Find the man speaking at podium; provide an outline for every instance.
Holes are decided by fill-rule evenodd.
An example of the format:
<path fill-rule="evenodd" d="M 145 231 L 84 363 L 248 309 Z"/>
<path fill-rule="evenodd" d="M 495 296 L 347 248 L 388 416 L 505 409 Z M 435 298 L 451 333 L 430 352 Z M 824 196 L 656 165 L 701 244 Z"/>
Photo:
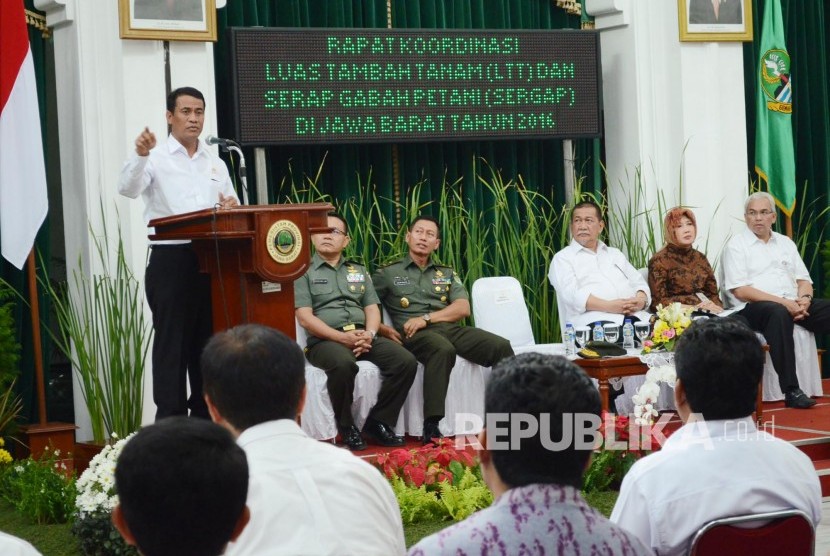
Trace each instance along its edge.
<path fill-rule="evenodd" d="M 156 421 L 172 415 L 187 415 L 210 418 L 202 394 L 202 381 L 199 360 L 202 349 L 212 334 L 212 315 L 209 276 L 199 272 L 198 261 L 189 241 L 151 242 L 151 253 L 145 277 L 146 296 L 153 315 L 154 340 L 152 356 L 153 376 L 153 398 L 157 407 Z M 224 162 L 208 150 L 207 144 L 199 139 L 204 123 L 205 99 L 201 92 L 191 87 L 182 87 L 172 91 L 167 98 L 166 118 L 171 131 L 166 140 L 158 143 L 154 134 L 146 126 L 135 141 L 135 151 L 124 164 L 119 178 L 119 192 L 130 198 L 142 197 L 145 204 L 144 221 L 210 208 L 228 208 L 239 204 Z M 186 381 L 189 377 L 191 396 L 187 399 Z"/>

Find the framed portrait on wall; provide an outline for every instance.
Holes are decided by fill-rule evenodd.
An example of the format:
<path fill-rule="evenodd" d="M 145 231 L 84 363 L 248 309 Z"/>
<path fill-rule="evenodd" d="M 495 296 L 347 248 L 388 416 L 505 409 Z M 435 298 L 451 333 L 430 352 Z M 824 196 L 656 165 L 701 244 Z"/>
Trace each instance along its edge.
<path fill-rule="evenodd" d="M 125 39 L 176 40 L 189 41 L 217 41 L 217 35 L 215 0 L 119 0 L 120 36 Z"/>
<path fill-rule="evenodd" d="M 752 0 L 678 0 L 679 37 L 681 41 L 751 41 L 753 37 L 752 14 Z"/>

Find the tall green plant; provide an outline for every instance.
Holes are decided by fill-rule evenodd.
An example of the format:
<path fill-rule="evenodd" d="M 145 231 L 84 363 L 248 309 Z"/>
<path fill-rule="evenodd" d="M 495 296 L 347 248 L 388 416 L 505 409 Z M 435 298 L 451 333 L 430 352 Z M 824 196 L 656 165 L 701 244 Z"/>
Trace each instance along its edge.
<path fill-rule="evenodd" d="M 19 373 L 18 365 L 20 358 L 20 346 L 16 339 L 15 332 L 15 325 L 13 317 L 13 309 L 14 305 L 12 301 L 13 291 L 8 285 L 0 283 L 0 390 L 4 389 L 11 382 L 15 380 Z"/>
<path fill-rule="evenodd" d="M 107 234 L 97 235 L 90 228 L 101 273 L 88 276 L 80 260 L 69 284 L 54 286 L 46 279 L 41 284 L 53 302 L 59 326 L 56 344 L 72 363 L 81 384 L 82 392 L 91 420 L 94 442 L 105 442 L 113 432 L 123 438 L 140 427 L 143 407 L 143 380 L 145 364 L 152 336 L 152 329 L 145 317 L 142 289 L 126 262 L 120 224 L 117 228 L 117 241 L 113 247 Z M 101 206 L 103 228 L 107 229 Z"/>
<path fill-rule="evenodd" d="M 677 204 L 668 205 L 663 190 L 658 192 L 656 203 L 648 201 L 641 168 L 638 166 L 635 170 L 632 183 L 623 187 L 625 204 L 618 207 L 613 207 L 607 213 L 609 217 L 609 243 L 626 254 L 630 263 L 636 268 L 645 268 L 653 255 L 663 245 L 663 235 L 662 230 L 663 216 L 670 207 Z M 678 190 L 677 199 L 683 195 Z"/>
<path fill-rule="evenodd" d="M 23 405 L 21 397 L 15 394 L 14 389 L 19 374 L 20 346 L 16 339 L 12 297 L 14 291 L 6 284 L 0 282 L 0 437 L 4 436 L 11 432 L 22 409 Z"/>

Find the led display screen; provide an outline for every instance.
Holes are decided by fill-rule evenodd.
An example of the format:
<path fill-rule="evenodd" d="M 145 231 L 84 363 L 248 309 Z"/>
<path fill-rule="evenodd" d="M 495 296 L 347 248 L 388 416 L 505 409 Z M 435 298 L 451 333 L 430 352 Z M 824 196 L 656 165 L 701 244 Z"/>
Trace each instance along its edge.
<path fill-rule="evenodd" d="M 285 28 L 231 28 L 231 36 L 236 141 L 249 146 L 289 144 L 400 142 L 498 139 L 599 137 L 601 133 L 601 94 L 598 34 L 594 31 L 555 30 L 424 30 Z"/>

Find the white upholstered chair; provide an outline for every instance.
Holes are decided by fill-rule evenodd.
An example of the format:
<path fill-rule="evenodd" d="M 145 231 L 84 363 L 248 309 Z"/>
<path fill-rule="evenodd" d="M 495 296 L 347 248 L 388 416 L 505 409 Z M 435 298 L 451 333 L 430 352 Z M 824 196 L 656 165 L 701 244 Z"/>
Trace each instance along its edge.
<path fill-rule="evenodd" d="M 507 276 L 480 278 L 474 282 L 471 293 L 473 318 L 477 327 L 508 339 L 515 353 L 529 352 L 529 351 L 564 355 L 564 347 L 561 343 L 551 344 L 536 344 L 533 334 L 531 323 L 521 284 L 513 277 Z"/>
<path fill-rule="evenodd" d="M 333 439 L 338 433 L 331 403 L 326 386 L 327 376 L 323 370 L 313 366 L 306 360 L 305 374 L 307 391 L 305 406 L 301 415 L 301 426 L 308 435 L 317 439 Z M 358 361 L 359 370 L 355 380 L 352 408 L 353 419 L 357 428 L 361 430 L 370 410 L 376 402 L 381 382 L 380 369 L 368 361 Z M 296 323 L 296 337 L 298 345 L 304 349 L 307 342 L 307 334 L 303 327 Z M 394 427 L 396 434 L 401 435 L 405 432 L 403 413 Z"/>
<path fill-rule="evenodd" d="M 814 334 L 800 326 L 796 325 L 793 332 L 795 353 L 796 370 L 799 386 L 806 395 L 811 397 L 822 396 L 821 371 L 818 359 L 817 347 Z M 781 390 L 776 372 L 768 351 L 765 358 L 764 373 L 762 380 L 763 392 L 763 401 L 779 401 L 784 399 L 784 394 Z M 726 302 L 725 296 L 720 287 L 723 277 L 722 267 L 718 277 L 718 283 L 722 302 Z M 762 340 L 763 336 L 758 334 Z"/>
<path fill-rule="evenodd" d="M 796 367 L 796 373 L 801 390 L 809 397 L 822 396 L 821 372 L 818 358 L 815 334 L 797 325 L 794 328 L 794 340 Z M 774 369 L 770 355 L 766 353 L 763 380 L 763 401 L 777 401 L 785 399 L 780 387 L 777 374 Z"/>

